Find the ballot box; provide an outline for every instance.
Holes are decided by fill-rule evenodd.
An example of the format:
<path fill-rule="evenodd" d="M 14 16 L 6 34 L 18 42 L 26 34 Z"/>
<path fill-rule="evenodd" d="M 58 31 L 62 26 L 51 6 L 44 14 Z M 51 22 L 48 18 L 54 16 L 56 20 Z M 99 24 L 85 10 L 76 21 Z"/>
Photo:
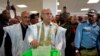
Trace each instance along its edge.
<path fill-rule="evenodd" d="M 53 49 L 52 50 L 51 46 L 41 46 L 37 48 L 30 49 L 21 54 L 20 56 L 61 56 L 61 52 L 59 50 Z"/>

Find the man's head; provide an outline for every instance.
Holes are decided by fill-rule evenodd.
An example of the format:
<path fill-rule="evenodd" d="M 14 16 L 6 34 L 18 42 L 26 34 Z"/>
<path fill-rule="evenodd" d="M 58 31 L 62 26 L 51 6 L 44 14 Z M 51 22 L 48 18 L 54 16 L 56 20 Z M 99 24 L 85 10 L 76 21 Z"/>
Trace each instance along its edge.
<path fill-rule="evenodd" d="M 18 19 L 12 18 L 14 19 L 10 19 L 9 21 L 9 25 L 11 25 L 19 23 Z"/>
<path fill-rule="evenodd" d="M 71 22 L 73 24 L 78 23 L 78 18 L 75 14 L 73 17 L 72 15 Z"/>
<path fill-rule="evenodd" d="M 9 10 L 5 10 L 1 12 L 3 13 L 2 14 L 3 20 L 8 21 L 9 21 L 10 17 L 10 13 Z"/>
<path fill-rule="evenodd" d="M 60 15 L 56 15 L 55 18 L 58 22 L 58 19 L 59 21 Z"/>
<path fill-rule="evenodd" d="M 97 21 L 97 11 L 95 9 L 91 9 L 89 10 L 87 16 L 88 14 L 89 22 L 92 23 L 93 23 Z"/>
<path fill-rule="evenodd" d="M 87 14 L 90 18 L 91 17 L 95 14 L 97 14 L 97 11 L 94 9 L 90 9 Z"/>
<path fill-rule="evenodd" d="M 37 14 L 31 14 L 30 17 L 30 22 L 33 24 L 38 23 L 38 20 L 39 18 Z"/>
<path fill-rule="evenodd" d="M 43 21 L 47 23 L 50 23 L 52 17 L 52 13 L 51 13 L 50 9 L 43 9 L 41 12 L 41 16 Z"/>
<path fill-rule="evenodd" d="M 65 5 L 63 8 L 63 12 L 66 12 L 67 9 Z"/>
<path fill-rule="evenodd" d="M 30 16 L 29 12 L 25 11 L 23 11 L 21 15 L 22 24 L 27 26 L 28 25 L 30 24 Z"/>

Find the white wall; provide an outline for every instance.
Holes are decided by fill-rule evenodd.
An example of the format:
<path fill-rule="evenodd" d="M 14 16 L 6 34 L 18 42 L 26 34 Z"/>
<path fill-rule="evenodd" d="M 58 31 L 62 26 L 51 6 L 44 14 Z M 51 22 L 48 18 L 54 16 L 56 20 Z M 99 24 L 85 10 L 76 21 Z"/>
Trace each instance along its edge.
<path fill-rule="evenodd" d="M 87 12 L 70 12 L 71 15 L 83 16 L 87 14 Z"/>
<path fill-rule="evenodd" d="M 49 8 L 54 16 L 57 14 L 57 0 L 43 0 L 43 8 Z"/>

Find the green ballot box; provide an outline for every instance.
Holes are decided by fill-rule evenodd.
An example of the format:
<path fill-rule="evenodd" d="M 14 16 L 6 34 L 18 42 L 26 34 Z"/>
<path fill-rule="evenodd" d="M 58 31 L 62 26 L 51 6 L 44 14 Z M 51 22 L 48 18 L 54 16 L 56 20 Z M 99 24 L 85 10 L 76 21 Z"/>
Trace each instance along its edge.
<path fill-rule="evenodd" d="M 20 55 L 21 56 L 32 56 L 32 49 L 30 49 Z"/>
<path fill-rule="evenodd" d="M 50 56 L 61 56 L 61 52 L 58 50 L 52 49 L 50 53 Z"/>
<path fill-rule="evenodd" d="M 36 49 L 30 49 L 27 51 L 21 54 L 21 56 L 61 56 L 61 52 L 58 50 L 54 49 L 50 49 L 48 48 L 47 50 L 46 46 L 44 50 L 44 48 L 40 49 L 42 48 Z"/>

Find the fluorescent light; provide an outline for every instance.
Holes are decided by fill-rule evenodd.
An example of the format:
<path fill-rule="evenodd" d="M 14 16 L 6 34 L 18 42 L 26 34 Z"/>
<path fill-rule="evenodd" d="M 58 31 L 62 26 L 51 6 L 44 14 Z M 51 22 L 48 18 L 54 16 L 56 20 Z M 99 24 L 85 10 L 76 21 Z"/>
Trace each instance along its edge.
<path fill-rule="evenodd" d="M 88 8 L 82 8 L 81 11 L 88 11 L 90 9 Z"/>
<path fill-rule="evenodd" d="M 30 13 L 39 13 L 36 11 L 30 11 Z"/>
<path fill-rule="evenodd" d="M 57 10 L 57 12 L 61 12 L 61 10 Z"/>
<path fill-rule="evenodd" d="M 17 7 L 22 8 L 26 8 L 28 6 L 24 5 L 16 5 Z"/>
<path fill-rule="evenodd" d="M 90 4 L 88 3 L 98 3 L 100 1 L 98 0 L 90 0 L 86 3 Z"/>
<path fill-rule="evenodd" d="M 60 5 L 58 1 L 57 3 L 58 7 Z"/>

